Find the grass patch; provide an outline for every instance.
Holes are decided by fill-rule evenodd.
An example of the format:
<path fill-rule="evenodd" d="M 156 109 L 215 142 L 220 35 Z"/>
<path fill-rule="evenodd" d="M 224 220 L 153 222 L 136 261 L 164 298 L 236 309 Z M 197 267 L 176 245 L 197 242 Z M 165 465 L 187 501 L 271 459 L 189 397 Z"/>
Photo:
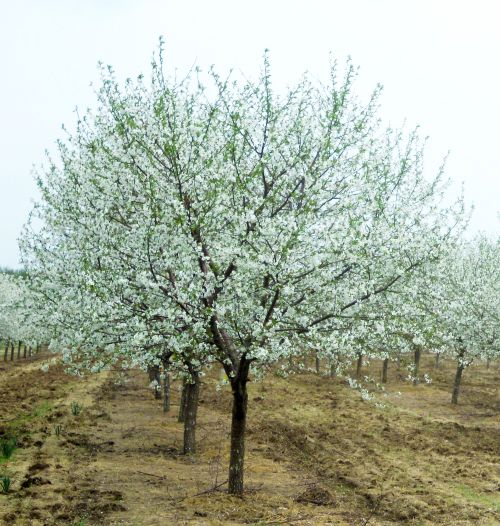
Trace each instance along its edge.
<path fill-rule="evenodd" d="M 476 491 L 475 489 L 467 485 L 463 484 L 459 484 L 454 486 L 457 493 L 471 503 L 478 504 L 492 508 L 496 512 L 500 512 L 500 497 L 495 496 Z"/>
<path fill-rule="evenodd" d="M 71 522 L 71 526 L 86 526 L 87 524 L 86 520 L 83 518 L 81 518 L 76 521 L 72 523 Z"/>
<path fill-rule="evenodd" d="M 47 401 L 38 405 L 32 410 L 30 414 L 32 418 L 42 418 L 50 414 L 53 409 L 53 404 Z"/>
<path fill-rule="evenodd" d="M 42 403 L 35 406 L 31 411 L 20 414 L 9 422 L 8 423 L 8 428 L 11 432 L 16 430 L 26 424 L 38 419 L 44 418 L 52 412 L 53 408 L 53 404 L 47 401 Z"/>
<path fill-rule="evenodd" d="M 18 438 L 31 434 L 26 429 L 29 424 L 37 420 L 47 417 L 53 411 L 53 404 L 47 401 L 35 406 L 31 411 L 20 414 L 6 424 L 6 433 L 4 437 L 0 438 L 0 464 L 7 462 L 10 458 L 17 445 Z"/>

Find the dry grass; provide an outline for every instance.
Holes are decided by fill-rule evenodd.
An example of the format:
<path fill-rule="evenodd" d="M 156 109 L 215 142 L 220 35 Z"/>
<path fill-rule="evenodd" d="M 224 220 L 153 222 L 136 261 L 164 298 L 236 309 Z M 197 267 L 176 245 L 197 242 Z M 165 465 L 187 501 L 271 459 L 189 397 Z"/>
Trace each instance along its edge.
<path fill-rule="evenodd" d="M 456 409 L 449 403 L 454 364 L 447 363 L 435 373 L 429 356 L 421 368 L 432 373 L 433 384 L 414 387 L 404 382 L 392 368 L 386 394 L 375 394 L 383 408 L 364 402 L 340 380 L 304 373 L 285 380 L 271 375 L 263 382 L 251 386 L 246 465 L 246 496 L 242 499 L 228 496 L 223 490 L 209 491 L 226 480 L 231 393 L 215 389 L 217 371 L 205 377 L 200 404 L 197 456 L 182 457 L 182 426 L 176 422 L 177 385 L 174 389 L 172 413 L 166 416 L 152 396 L 143 373 L 132 371 L 125 386 L 114 385 L 115 375 L 102 375 L 79 380 L 65 376 L 59 368 L 41 374 L 35 367 L 9 369 L 1 379 L 3 434 L 14 428 L 21 437 L 21 447 L 8 465 L 13 475 L 13 492 L 0 498 L 0 521 L 7 525 L 184 525 L 329 525 L 376 526 L 401 524 L 414 525 L 495 525 L 500 523 L 499 473 L 500 433 L 498 382 L 500 378 L 498 368 L 472 367 L 465 375 L 461 403 Z M 82 414 L 75 418 L 68 409 L 74 399 L 85 405 Z M 365 372 L 374 377 L 379 374 L 380 364 L 373 362 Z M 54 436 L 54 425 L 62 426 L 61 437 Z"/>

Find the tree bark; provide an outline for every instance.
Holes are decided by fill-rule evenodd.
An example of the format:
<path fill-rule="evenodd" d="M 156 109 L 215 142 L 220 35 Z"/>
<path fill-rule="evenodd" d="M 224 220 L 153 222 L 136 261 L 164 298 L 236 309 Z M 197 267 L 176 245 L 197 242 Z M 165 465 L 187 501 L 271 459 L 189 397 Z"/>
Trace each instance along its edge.
<path fill-rule="evenodd" d="M 230 461 L 228 484 L 228 490 L 229 494 L 238 495 L 243 495 L 245 440 L 246 422 L 248 402 L 247 384 L 249 371 L 250 362 L 243 356 L 240 361 L 236 375 L 231 378 L 231 384 L 233 396 Z"/>
<path fill-rule="evenodd" d="M 330 377 L 335 377 L 336 375 L 336 360 L 333 358 L 331 358 L 330 361 Z"/>
<path fill-rule="evenodd" d="M 167 414 L 170 410 L 170 404 L 171 400 L 170 391 L 170 373 L 168 372 L 164 372 L 163 385 L 163 412 Z"/>
<path fill-rule="evenodd" d="M 196 452 L 196 443 L 195 439 L 197 414 L 199 395 L 200 384 L 199 373 L 195 371 L 191 373 L 192 377 L 191 382 L 186 385 L 187 389 L 186 395 L 184 429 L 184 435 L 183 454 L 192 454 Z"/>
<path fill-rule="evenodd" d="M 439 369 L 440 365 L 440 353 L 436 353 L 435 360 L 435 369 Z"/>
<path fill-rule="evenodd" d="M 418 385 L 419 383 L 420 357 L 421 359 L 421 349 L 422 348 L 418 347 L 415 349 L 414 356 L 414 372 L 413 385 Z"/>
<path fill-rule="evenodd" d="M 383 362 L 382 377 L 382 383 L 387 383 L 388 369 L 389 358 L 385 358 Z"/>
<path fill-rule="evenodd" d="M 462 361 L 464 355 L 464 351 L 461 351 L 458 356 L 458 360 L 456 373 L 454 383 L 451 403 L 455 405 L 458 404 L 458 401 L 460 390 L 462 375 L 463 371 L 465 367 Z"/>
<path fill-rule="evenodd" d="M 179 409 L 178 422 L 184 422 L 185 420 L 186 407 L 188 392 L 188 385 L 189 385 L 186 380 L 184 380 L 182 389 L 181 394 Z"/>
<path fill-rule="evenodd" d="M 356 372 L 356 376 L 358 379 L 361 375 L 361 373 L 363 362 L 363 356 L 360 352 L 358 355 L 357 362 Z"/>
<path fill-rule="evenodd" d="M 169 358 L 165 359 L 162 359 L 163 371 L 163 412 L 166 413 L 170 411 L 171 394 L 170 393 L 170 383 L 169 362 Z"/>

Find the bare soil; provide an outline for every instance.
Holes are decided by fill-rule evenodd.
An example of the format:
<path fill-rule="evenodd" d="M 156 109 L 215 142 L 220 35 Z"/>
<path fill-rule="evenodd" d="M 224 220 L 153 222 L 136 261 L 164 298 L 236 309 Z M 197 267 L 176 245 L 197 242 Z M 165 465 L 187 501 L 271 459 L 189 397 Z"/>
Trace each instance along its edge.
<path fill-rule="evenodd" d="M 404 372 L 391 367 L 386 392 L 376 390 L 373 402 L 365 402 L 341 380 L 305 372 L 284 379 L 270 373 L 264 381 L 250 385 L 246 467 L 246 493 L 243 499 L 226 494 L 231 396 L 227 387 L 217 391 L 218 369 L 203 378 L 197 436 L 198 454 L 188 457 L 182 455 L 182 425 L 176 422 L 180 387 L 174 382 L 172 409 L 166 416 L 147 385 L 146 375 L 139 371 L 102 373 L 84 378 L 68 377 L 59 364 L 42 373 L 40 364 L 49 357 L 43 355 L 32 360 L 0 364 L 0 436 L 16 436 L 20 445 L 9 460 L 0 461 L 0 474 L 10 474 L 13 486 L 7 495 L 0 494 L 0 525 L 146 526 L 155 525 L 350 525 L 354 526 L 411 525 L 500 525 L 500 405 L 498 364 L 471 366 L 466 372 L 459 406 L 450 406 L 454 364 L 444 361 L 440 370 L 434 372 L 430 355 L 423 358 L 422 372 L 429 372 L 433 383 L 413 386 L 404 380 Z M 379 378 L 381 363 L 374 361 L 362 370 L 371 378 Z M 73 400 L 83 405 L 81 413 L 73 416 L 70 408 Z"/>

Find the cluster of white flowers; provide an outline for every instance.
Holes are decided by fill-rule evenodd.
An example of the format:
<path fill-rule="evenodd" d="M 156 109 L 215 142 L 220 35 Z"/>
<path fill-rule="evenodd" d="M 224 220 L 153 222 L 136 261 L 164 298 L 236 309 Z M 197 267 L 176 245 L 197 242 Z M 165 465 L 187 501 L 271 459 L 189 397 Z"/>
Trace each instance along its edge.
<path fill-rule="evenodd" d="M 365 401 L 371 401 L 374 399 L 374 395 L 365 387 L 359 382 L 355 379 L 349 377 L 347 380 L 350 388 L 355 389 L 360 392 L 361 398 Z"/>

